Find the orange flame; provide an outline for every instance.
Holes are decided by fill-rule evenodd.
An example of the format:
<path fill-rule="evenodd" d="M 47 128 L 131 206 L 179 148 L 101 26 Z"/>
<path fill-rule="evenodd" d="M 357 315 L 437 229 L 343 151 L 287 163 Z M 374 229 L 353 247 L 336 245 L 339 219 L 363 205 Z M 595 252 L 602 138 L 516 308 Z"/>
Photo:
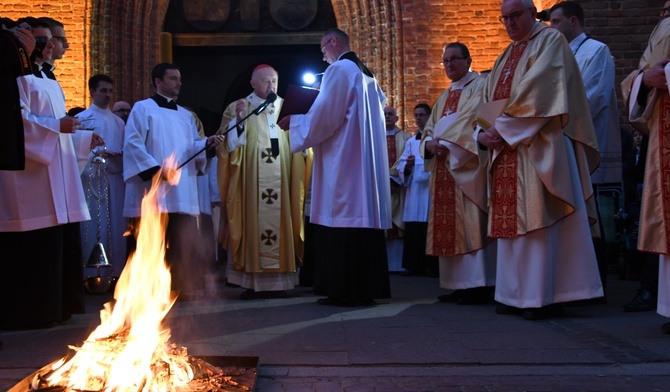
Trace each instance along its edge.
<path fill-rule="evenodd" d="M 173 185 L 179 182 L 180 172 L 176 167 L 176 161 L 172 155 L 164 164 L 162 170 L 153 179 L 151 188 L 142 201 L 140 226 L 138 230 L 137 247 L 135 253 L 131 255 L 119 279 L 114 293 L 115 303 L 107 303 L 101 311 L 101 323 L 91 334 L 80 348 L 71 347 L 76 353 L 70 360 L 53 366 L 53 371 L 46 378 L 50 386 L 60 385 L 72 390 L 138 391 L 163 391 L 187 384 L 195 377 L 187 359 L 187 353 L 169 345 L 170 330 L 161 324 L 177 298 L 171 294 L 171 274 L 165 262 L 165 246 L 164 237 L 167 224 L 167 214 L 159 210 L 159 200 L 166 191 L 167 183 Z"/>

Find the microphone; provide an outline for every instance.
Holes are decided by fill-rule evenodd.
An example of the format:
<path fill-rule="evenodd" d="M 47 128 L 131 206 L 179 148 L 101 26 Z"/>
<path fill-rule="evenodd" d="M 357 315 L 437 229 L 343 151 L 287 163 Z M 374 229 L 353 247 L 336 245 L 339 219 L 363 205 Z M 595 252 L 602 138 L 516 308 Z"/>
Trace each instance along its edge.
<path fill-rule="evenodd" d="M 273 92 L 268 94 L 268 95 L 265 101 L 250 113 L 248 114 L 235 125 L 229 128 L 224 132 L 217 134 L 224 135 L 236 128 L 240 124 L 247 120 L 251 115 L 258 115 L 277 99 L 277 95 Z M 208 148 L 207 144 L 206 146 L 186 160 L 185 162 L 179 165 L 178 169 L 180 169 L 198 155 L 204 151 Z M 278 145 L 277 143 L 276 154 L 274 154 L 275 150 L 273 147 L 273 153 L 275 157 L 278 153 Z"/>
<path fill-rule="evenodd" d="M 270 93 L 269 93 L 265 101 L 255 109 L 251 114 L 258 115 L 277 99 L 277 95 L 273 92 L 272 92 Z"/>

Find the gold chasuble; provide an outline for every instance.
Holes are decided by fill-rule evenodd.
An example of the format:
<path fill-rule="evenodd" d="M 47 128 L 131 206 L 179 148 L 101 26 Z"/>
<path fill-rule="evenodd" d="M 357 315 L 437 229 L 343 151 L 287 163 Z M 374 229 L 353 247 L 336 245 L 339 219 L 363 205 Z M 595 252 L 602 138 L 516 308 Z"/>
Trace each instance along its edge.
<path fill-rule="evenodd" d="M 640 225 L 637 248 L 643 251 L 661 254 L 670 254 L 670 97 L 667 89 L 650 88 L 648 92 L 639 90 L 640 101 L 645 101 L 635 108 L 631 108 L 629 119 L 634 127 L 649 135 L 649 139 L 640 218 Z M 629 75 L 622 83 L 622 93 L 630 107 L 637 102 L 629 102 L 631 98 L 631 91 L 641 73 L 653 66 L 661 60 L 670 56 L 670 18 L 666 18 L 659 23 L 649 37 L 649 43 L 640 61 L 638 69 Z"/>
<path fill-rule="evenodd" d="M 504 115 L 515 118 L 543 118 L 549 121 L 531 138 L 512 145 L 506 144 L 502 151 L 493 155 L 490 167 L 490 193 L 489 236 L 496 238 L 512 238 L 551 226 L 575 211 L 570 181 L 565 150 L 566 136 L 574 148 L 583 196 L 586 202 L 590 223 L 596 222 L 597 218 L 590 176 L 600 162 L 596 137 L 590 117 L 588 104 L 578 66 L 568 46 L 563 44 L 564 36 L 542 23 L 536 23 L 527 39 L 510 44 L 495 62 L 493 70 L 487 79 L 485 101 L 508 99 L 503 111 Z M 540 72 L 549 69 L 556 72 Z"/>
<path fill-rule="evenodd" d="M 230 152 L 228 139 L 238 130 L 233 129 L 218 149 L 218 175 L 221 200 L 225 201 L 227 218 L 227 244 L 235 270 L 247 273 L 271 273 L 294 272 L 301 264 L 303 245 L 303 208 L 307 182 L 306 155 L 302 153 L 291 153 L 289 142 L 289 133 L 282 130 L 276 125 L 276 117 L 284 100 L 278 99 L 259 115 L 252 115 L 245 123 L 246 143 Z M 224 132 L 235 118 L 235 101 L 224 111 L 220 131 Z M 245 99 L 248 114 L 264 101 L 252 94 Z M 278 155 L 273 154 L 271 143 L 271 134 L 278 138 Z"/>
<path fill-rule="evenodd" d="M 470 72 L 439 96 L 433 108 L 423 134 L 422 149 L 425 171 L 432 171 L 429 185 L 431 200 L 428 223 L 426 254 L 446 257 L 467 254 L 483 248 L 491 241 L 487 239 L 486 224 L 488 210 L 486 206 L 486 158 L 478 155 L 477 147 L 473 138 L 476 110 L 480 102 L 485 80 L 476 73 Z M 426 138 L 435 138 L 434 129 L 437 122 L 443 117 L 455 113 L 459 116 L 437 139 L 448 143 L 449 154 L 445 157 L 426 156 L 425 149 Z M 459 82 L 458 88 L 453 86 Z"/>

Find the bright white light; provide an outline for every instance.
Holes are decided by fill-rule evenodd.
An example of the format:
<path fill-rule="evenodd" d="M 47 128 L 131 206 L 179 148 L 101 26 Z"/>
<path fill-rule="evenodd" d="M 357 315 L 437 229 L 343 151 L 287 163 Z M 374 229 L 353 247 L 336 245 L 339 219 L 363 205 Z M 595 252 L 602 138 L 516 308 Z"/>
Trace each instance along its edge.
<path fill-rule="evenodd" d="M 315 83 L 316 81 L 316 76 L 312 73 L 305 73 L 303 76 L 303 80 L 306 84 L 311 85 Z"/>

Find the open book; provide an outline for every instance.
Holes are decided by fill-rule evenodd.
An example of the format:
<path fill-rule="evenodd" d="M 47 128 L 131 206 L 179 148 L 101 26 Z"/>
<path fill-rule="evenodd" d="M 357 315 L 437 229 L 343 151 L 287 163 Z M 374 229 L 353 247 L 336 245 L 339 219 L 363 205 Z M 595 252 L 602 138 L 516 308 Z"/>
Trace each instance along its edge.
<path fill-rule="evenodd" d="M 299 114 L 304 114 L 308 112 L 316 98 L 320 90 L 303 86 L 289 85 L 287 88 L 281 110 L 277 118 L 279 120 L 288 115 Z"/>
<path fill-rule="evenodd" d="M 489 128 L 494 125 L 496 119 L 500 117 L 508 103 L 508 99 L 503 99 L 480 104 L 477 110 L 477 124 L 485 130 Z"/>

